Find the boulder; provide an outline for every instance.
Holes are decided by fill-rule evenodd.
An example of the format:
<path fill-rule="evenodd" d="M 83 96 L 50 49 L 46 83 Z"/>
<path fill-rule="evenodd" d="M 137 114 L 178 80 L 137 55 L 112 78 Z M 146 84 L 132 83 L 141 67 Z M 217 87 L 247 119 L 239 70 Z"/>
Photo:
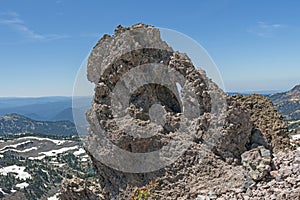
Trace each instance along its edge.
<path fill-rule="evenodd" d="M 251 144 L 254 147 L 261 145 L 268 149 L 270 149 L 275 152 L 283 151 L 287 151 L 291 149 L 289 132 L 288 131 L 288 125 L 283 119 L 282 114 L 278 113 L 271 100 L 264 96 L 256 94 L 245 96 L 239 95 L 233 96 L 233 99 L 239 103 L 243 109 L 244 109 L 250 114 L 250 118 L 253 125 L 252 132 L 251 142 L 249 144 L 248 148 L 251 148 Z"/>
<path fill-rule="evenodd" d="M 270 172 L 271 168 L 270 164 L 271 164 L 271 151 L 261 146 L 258 147 L 245 152 L 241 155 L 243 167 L 244 165 L 249 171 L 249 175 L 253 180 L 257 181 L 262 179 Z"/>

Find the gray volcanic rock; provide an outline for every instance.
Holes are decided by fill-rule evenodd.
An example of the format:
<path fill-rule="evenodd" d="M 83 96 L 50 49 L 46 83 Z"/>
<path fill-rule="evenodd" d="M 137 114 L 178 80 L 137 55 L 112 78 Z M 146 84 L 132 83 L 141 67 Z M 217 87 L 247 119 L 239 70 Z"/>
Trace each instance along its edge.
<path fill-rule="evenodd" d="M 278 117 L 279 129 L 276 125 L 273 130 L 282 131 L 267 140 L 265 144 L 259 140 L 265 140 L 265 134 L 260 138 L 254 132 L 254 128 L 267 132 L 277 116 L 275 112 L 268 112 L 262 113 L 270 118 L 265 125 L 261 120 L 265 118 L 255 115 L 256 110 L 247 109 L 247 105 L 256 99 L 245 100 L 239 97 L 229 97 L 214 83 L 208 78 L 203 70 L 196 68 L 186 54 L 174 51 L 165 42 L 161 40 L 159 30 L 151 26 L 140 24 L 125 28 L 118 26 L 113 36 L 105 35 L 96 45 L 90 55 L 88 65 L 88 79 L 95 84 L 95 92 L 92 104 L 86 115 L 90 126 L 88 139 L 85 147 L 92 160 L 99 179 L 98 199 L 136 199 L 140 196 L 146 195 L 148 199 L 202 199 L 209 198 L 214 199 L 223 195 L 241 193 L 245 193 L 249 187 L 264 179 L 271 169 L 271 147 L 281 149 L 290 144 L 280 144 L 275 137 L 285 135 L 284 127 Z M 63 199 L 70 197 L 86 199 L 82 195 L 82 190 L 69 192 L 72 181 L 66 181 L 61 190 Z M 272 104 L 265 104 L 267 110 L 274 109 Z M 141 153 L 150 157 L 137 158 Z M 183 88 L 178 92 L 178 84 Z"/>
<path fill-rule="evenodd" d="M 250 118 L 249 114 L 240 107 L 239 103 L 235 101 L 232 97 L 227 97 L 227 108 L 225 122 L 224 126 L 218 126 L 216 130 L 209 131 L 204 134 L 206 137 L 203 138 L 204 143 L 210 142 L 213 146 L 213 150 L 217 155 L 221 155 L 221 157 L 230 163 L 234 162 L 237 163 L 241 156 L 247 149 L 247 145 L 250 141 L 252 127 L 252 123 L 250 122 Z M 212 134 L 215 137 L 211 137 Z"/>
<path fill-rule="evenodd" d="M 101 74 L 109 73 L 110 67 L 114 63 L 114 73 L 123 73 L 122 64 L 126 64 L 133 67 L 144 63 L 155 62 L 160 62 L 162 58 L 166 58 L 169 56 L 160 56 L 158 52 L 154 52 L 158 55 L 148 56 L 144 54 L 133 53 L 132 50 L 142 51 L 146 48 L 147 49 L 158 49 L 165 50 L 165 52 L 159 52 L 168 54 L 167 50 L 168 51 L 172 52 L 172 49 L 164 42 L 160 39 L 160 35 L 159 30 L 151 26 L 143 24 L 137 24 L 130 27 L 126 28 L 119 26 L 115 29 L 115 34 L 112 36 L 106 34 L 100 39 L 93 49 L 89 57 L 88 62 L 88 80 L 96 84 L 99 82 Z M 108 78 L 112 80 L 112 76 Z M 138 57 L 139 54 L 142 57 Z M 105 77 L 101 77 L 102 79 Z M 154 60 L 147 60 L 152 59 Z M 104 78 L 107 79 L 108 77 Z"/>
<path fill-rule="evenodd" d="M 276 152 L 291 149 L 290 140 L 287 123 L 283 121 L 282 115 L 277 112 L 270 99 L 261 95 L 254 94 L 246 96 L 238 95 L 232 97 L 241 104 L 241 107 L 248 111 L 251 117 L 251 121 L 253 125 L 251 141 L 249 145 L 249 148 L 261 145 Z"/>
<path fill-rule="evenodd" d="M 230 101 L 227 112 L 226 96 L 222 90 L 209 80 L 204 72 L 194 67 L 187 55 L 174 51 L 161 40 L 158 29 L 141 24 L 126 28 L 118 27 L 113 36 L 105 36 L 98 43 L 90 55 L 88 67 L 88 78 L 96 84 L 93 106 L 86 114 L 90 125 L 90 133 L 87 148 L 93 161 L 102 186 L 108 199 L 125 199 L 135 187 L 142 187 L 154 180 L 160 182 L 160 190 L 171 192 L 173 197 L 177 198 L 182 196 L 182 191 L 176 191 L 171 187 L 182 187 L 184 183 L 180 174 L 185 174 L 186 178 L 196 182 L 199 172 L 206 176 L 210 176 L 211 167 L 207 168 L 202 162 L 198 163 L 201 159 L 201 149 L 211 149 L 229 163 L 237 163 L 241 155 L 246 149 L 245 147 L 251 133 L 251 126 L 248 115 L 233 102 Z M 142 173 L 127 173 L 116 170 L 103 164 L 96 155 L 101 155 L 101 160 L 106 154 L 101 151 L 97 151 L 102 138 L 98 133 L 105 129 L 105 136 L 117 146 L 129 152 L 138 153 L 143 153 L 155 151 L 172 142 L 172 138 L 184 135 L 190 144 L 190 148 L 185 151 L 183 160 L 174 159 L 174 163 L 168 166 L 156 169 L 152 172 Z M 115 93 L 118 82 L 130 71 L 137 71 L 127 78 L 132 82 L 136 76 L 143 78 L 144 74 L 139 74 L 138 67 L 151 62 L 151 68 L 155 68 L 155 72 L 148 70 L 142 73 L 150 73 L 150 77 L 156 79 L 154 83 L 146 84 L 131 91 L 133 93 L 129 99 L 129 105 L 124 104 L 122 110 L 128 109 L 133 118 L 123 118 L 119 120 L 112 117 L 114 105 L 113 100 L 114 96 L 108 95 L 112 93 L 115 95 L 122 94 L 119 98 L 125 98 L 126 88 Z M 159 104 L 163 106 L 165 114 L 165 126 L 155 126 L 150 119 L 151 109 L 154 104 Z M 125 133 L 129 129 L 134 122 L 138 123 L 138 127 L 142 127 L 144 132 L 139 134 L 150 132 L 155 136 L 150 138 L 136 137 Z M 183 114 L 187 117 L 190 125 L 188 130 L 183 133 L 180 127 Z M 175 69 L 182 76 L 170 77 L 171 70 L 166 72 L 159 68 L 160 64 L 165 68 Z M 231 167 L 216 168 L 216 170 L 223 171 L 221 178 L 216 180 L 219 188 L 221 180 L 226 179 L 226 170 Z M 177 81 L 181 85 L 189 88 L 189 90 L 182 90 L 182 96 L 180 100 L 176 85 Z M 213 153 L 209 153 L 206 163 L 216 160 Z M 201 186 L 189 187 L 185 189 L 197 191 L 199 187 L 205 188 L 205 184 Z M 180 105 L 184 105 L 187 111 L 183 113 Z M 243 184 L 243 178 L 239 181 L 233 185 Z M 125 87 L 135 87 L 124 82 Z M 124 165 L 134 166 L 134 163 L 124 163 Z M 193 169 L 203 169 L 202 173 Z M 153 166 L 157 163 L 153 157 Z M 216 166 L 223 166 L 223 164 L 216 164 Z M 169 174 L 174 174 L 173 179 Z M 163 159 L 161 154 L 159 160 Z M 191 95 L 191 90 L 195 95 Z M 242 169 L 237 170 L 242 173 Z M 163 184 L 166 180 L 168 184 Z"/>
<path fill-rule="evenodd" d="M 218 196 L 219 197 L 215 199 L 223 200 L 240 199 L 271 199 L 282 200 L 299 199 L 300 195 L 300 151 L 291 151 L 287 153 L 282 152 L 274 154 L 274 158 L 272 160 L 273 168 L 270 172 L 270 176 L 266 179 L 253 184 L 244 192 L 228 192 Z"/>
<path fill-rule="evenodd" d="M 260 147 L 252 149 L 249 151 L 247 151 L 241 155 L 243 165 L 249 170 L 249 175 L 252 179 L 256 181 L 260 180 L 266 176 L 267 174 L 271 169 L 270 165 L 271 163 L 271 154 L 270 150 L 266 149 L 262 146 L 260 146 Z"/>

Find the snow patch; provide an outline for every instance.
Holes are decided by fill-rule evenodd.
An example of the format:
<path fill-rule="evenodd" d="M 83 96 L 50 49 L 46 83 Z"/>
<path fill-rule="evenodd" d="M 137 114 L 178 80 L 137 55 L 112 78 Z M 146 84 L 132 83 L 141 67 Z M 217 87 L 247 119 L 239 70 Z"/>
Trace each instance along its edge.
<path fill-rule="evenodd" d="M 48 151 L 46 152 L 41 152 L 38 154 L 44 154 L 46 156 L 51 156 L 49 157 L 53 156 L 57 156 L 55 155 L 59 154 L 72 150 L 78 149 L 78 148 L 77 144 L 76 146 L 70 147 L 65 147 L 60 149 Z"/>
<path fill-rule="evenodd" d="M 59 200 L 59 194 L 61 193 L 58 193 L 53 196 L 47 198 L 49 199 L 46 200 Z"/>
<path fill-rule="evenodd" d="M 6 167 L 0 168 L 0 173 L 1 175 L 5 175 L 5 176 L 9 173 L 17 173 L 16 178 L 18 178 L 22 180 L 30 179 L 32 178 L 30 174 L 24 171 L 26 168 L 26 167 L 14 165 L 10 166 L 8 166 Z"/>
<path fill-rule="evenodd" d="M 78 156 L 82 154 L 85 154 L 87 152 L 82 148 L 80 148 L 80 149 L 74 152 L 73 154 L 76 156 Z"/>
<path fill-rule="evenodd" d="M 55 162 L 52 161 L 50 162 L 49 163 L 54 165 L 60 168 L 66 165 L 66 163 L 63 163 Z"/>
<path fill-rule="evenodd" d="M 0 151 L 2 151 L 8 148 L 17 148 L 22 145 L 27 145 L 25 144 L 31 143 L 30 139 L 29 141 L 25 141 L 20 143 L 8 145 L 0 149 Z"/>
<path fill-rule="evenodd" d="M 0 151 L 2 153 L 3 153 L 7 151 L 12 151 L 22 153 L 28 152 L 33 150 L 37 150 L 39 148 L 35 147 L 33 147 L 26 149 L 22 150 L 12 149 L 6 149 L 2 151 Z"/>
<path fill-rule="evenodd" d="M 25 182 L 21 182 L 23 183 L 16 184 L 16 188 L 17 187 L 21 189 L 25 188 L 29 186 L 29 184 Z"/>
<path fill-rule="evenodd" d="M 8 194 L 6 193 L 1 189 L 3 188 L 0 188 L 0 192 L 4 195 Z"/>
<path fill-rule="evenodd" d="M 29 160 L 42 160 L 47 156 L 43 155 L 42 156 L 32 157 L 28 157 Z"/>
<path fill-rule="evenodd" d="M 48 175 L 49 175 L 48 171 L 47 171 L 43 169 L 41 169 L 42 171 L 43 172 L 47 174 Z"/>
<path fill-rule="evenodd" d="M 291 136 L 293 140 L 297 140 L 300 139 L 300 134 L 295 134 L 297 135 L 293 135 Z"/>
<path fill-rule="evenodd" d="M 78 148 L 77 144 L 76 146 L 68 147 L 64 147 L 60 149 L 47 151 L 45 152 L 41 152 L 40 151 L 39 156 L 34 157 L 30 157 L 27 159 L 34 160 L 41 160 L 45 158 L 46 156 L 53 157 L 57 156 L 59 154 L 69 151 L 73 150 L 78 149 Z"/>
<path fill-rule="evenodd" d="M 64 140 L 59 140 L 47 138 L 43 138 L 37 137 L 30 136 L 21 138 L 17 139 L 19 140 L 27 140 L 25 139 L 30 140 L 37 140 L 41 141 L 44 140 L 52 142 L 56 144 L 56 145 L 60 145 L 65 143 L 68 141 Z"/>

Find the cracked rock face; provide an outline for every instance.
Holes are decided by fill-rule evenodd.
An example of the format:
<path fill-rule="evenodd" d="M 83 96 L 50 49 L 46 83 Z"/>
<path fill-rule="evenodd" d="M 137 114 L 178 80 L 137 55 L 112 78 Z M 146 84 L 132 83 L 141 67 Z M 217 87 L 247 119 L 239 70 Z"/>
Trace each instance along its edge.
<path fill-rule="evenodd" d="M 142 191 L 152 190 L 151 199 L 194 199 L 209 195 L 211 198 L 232 192 L 241 193 L 246 191 L 249 186 L 263 179 L 269 173 L 271 164 L 271 147 L 285 147 L 289 144 L 277 145 L 276 135 L 271 138 L 266 138 L 269 134 L 264 134 L 265 126 L 256 123 L 254 116 L 257 111 L 247 107 L 249 100 L 238 97 L 229 97 L 214 83 L 208 78 L 203 70 L 196 68 L 186 54 L 174 51 L 170 46 L 161 39 L 159 30 L 151 26 L 140 24 L 125 28 L 118 25 L 113 36 L 106 35 L 101 38 L 91 52 L 88 62 L 88 79 L 95 84 L 95 91 L 92 104 L 86 115 L 89 125 L 89 135 L 85 147 L 92 160 L 100 183 L 99 188 L 101 199 L 132 199 Z M 263 133 L 259 134 L 255 133 L 254 129 Z M 270 118 L 278 117 L 273 114 Z M 135 155 L 144 155 L 139 158 Z"/>

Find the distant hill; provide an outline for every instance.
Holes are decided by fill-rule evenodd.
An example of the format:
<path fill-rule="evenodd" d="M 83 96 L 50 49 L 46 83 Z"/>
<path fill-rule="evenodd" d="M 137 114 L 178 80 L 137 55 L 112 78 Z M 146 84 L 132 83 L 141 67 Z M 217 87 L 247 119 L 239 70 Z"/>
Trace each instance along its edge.
<path fill-rule="evenodd" d="M 268 95 L 268 96 L 276 107 L 279 112 L 284 116 L 286 120 L 291 121 L 300 120 L 300 85 L 298 85 L 289 91 L 280 93 L 279 93 Z"/>
<path fill-rule="evenodd" d="M 266 96 L 279 92 L 278 90 L 262 90 L 258 91 L 252 91 L 236 92 L 227 92 L 227 94 L 231 96 L 239 94 L 245 96 L 245 95 L 254 94 L 260 94 Z"/>
<path fill-rule="evenodd" d="M 17 114 L 8 114 L 10 115 L 1 116 L 0 119 L 0 135 L 11 134 L 22 133 L 27 132 L 44 134 L 51 135 L 65 136 L 69 135 L 73 135 L 77 134 L 77 132 L 74 123 L 73 123 L 69 121 L 39 121 L 33 120 L 27 117 Z"/>
<path fill-rule="evenodd" d="M 5 98 L 1 97 L 0 100 L 0 116 L 9 114 L 13 113 L 17 113 L 19 114 L 35 120 L 46 121 L 53 121 L 68 120 L 73 122 L 72 103 L 72 97 L 53 97 L 25 98 Z M 80 110 L 83 107 L 86 111 L 89 106 L 90 108 L 91 97 L 80 97 L 75 99 L 76 107 L 80 106 Z"/>
<path fill-rule="evenodd" d="M 54 118 L 57 114 L 68 108 L 72 107 L 72 98 L 70 97 L 40 97 L 38 98 L 0 98 L 0 115 L 6 115 L 12 113 L 17 113 L 33 119 L 36 120 L 51 120 L 55 121 L 59 120 Z M 69 120 L 69 118 L 65 118 L 67 119 L 63 119 L 64 120 Z"/>
<path fill-rule="evenodd" d="M 73 122 L 74 121 L 73 118 L 73 114 L 72 114 L 73 112 L 71 107 L 70 107 L 68 108 L 67 108 L 56 114 L 55 116 L 51 118 L 51 121 L 64 120 L 68 120 Z"/>
<path fill-rule="evenodd" d="M 12 107 L 0 109 L 0 115 L 4 115 L 12 113 L 16 113 L 32 118 L 36 120 L 52 120 L 55 115 L 56 115 L 63 110 L 69 107 L 71 107 L 71 102 L 72 101 L 68 102 L 62 101 L 64 102 L 51 102 L 45 103 L 33 104 L 16 107 Z"/>
<path fill-rule="evenodd" d="M 0 97 L 0 108 L 20 107 L 23 106 L 35 104 L 51 103 L 56 102 L 71 102 L 73 98 L 69 97 L 52 96 L 50 97 Z"/>

